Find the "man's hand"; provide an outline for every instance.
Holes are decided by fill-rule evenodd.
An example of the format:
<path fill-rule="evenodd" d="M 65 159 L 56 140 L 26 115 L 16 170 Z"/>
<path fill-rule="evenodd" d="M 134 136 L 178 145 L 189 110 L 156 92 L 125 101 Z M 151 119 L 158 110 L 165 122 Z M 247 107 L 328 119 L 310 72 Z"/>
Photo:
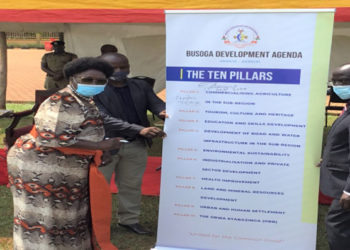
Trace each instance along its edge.
<path fill-rule="evenodd" d="M 168 118 L 170 117 L 166 114 L 166 110 L 164 110 L 162 111 L 157 115 L 162 119 Z"/>
<path fill-rule="evenodd" d="M 160 129 L 156 127 L 149 127 L 142 129 L 139 133 L 140 135 L 145 137 L 148 138 L 153 138 L 159 136 L 157 137 L 162 137 L 162 138 L 166 137 L 166 133 L 164 132 Z"/>
<path fill-rule="evenodd" d="M 319 163 L 316 164 L 316 167 L 321 167 L 322 161 L 322 159 L 320 159 Z"/>
<path fill-rule="evenodd" d="M 344 193 L 343 193 L 341 197 L 339 202 L 341 207 L 345 210 L 350 210 L 350 195 L 348 195 Z"/>

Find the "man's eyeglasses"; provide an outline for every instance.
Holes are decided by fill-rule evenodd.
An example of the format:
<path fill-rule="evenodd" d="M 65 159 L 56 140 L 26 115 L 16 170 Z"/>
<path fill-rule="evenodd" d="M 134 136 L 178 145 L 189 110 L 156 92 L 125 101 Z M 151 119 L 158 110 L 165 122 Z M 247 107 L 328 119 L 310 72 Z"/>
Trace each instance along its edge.
<path fill-rule="evenodd" d="M 78 83 L 85 84 L 93 84 L 102 85 L 106 84 L 108 80 L 105 78 L 101 78 L 97 79 L 90 77 L 84 77 L 76 79 L 75 79 Z"/>

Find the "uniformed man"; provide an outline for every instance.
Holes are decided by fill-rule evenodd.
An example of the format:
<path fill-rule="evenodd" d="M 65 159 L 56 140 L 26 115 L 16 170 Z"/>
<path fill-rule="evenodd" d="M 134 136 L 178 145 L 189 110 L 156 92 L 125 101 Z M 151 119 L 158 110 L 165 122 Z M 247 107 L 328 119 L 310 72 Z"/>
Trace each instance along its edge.
<path fill-rule="evenodd" d="M 46 53 L 42 58 L 41 65 L 41 69 L 47 74 L 44 87 L 48 90 L 54 88 L 64 88 L 70 82 L 64 78 L 63 73 L 63 68 L 65 64 L 77 58 L 77 55 L 65 51 L 64 41 L 53 41 L 51 43 L 53 47 L 54 52 L 50 53 Z"/>

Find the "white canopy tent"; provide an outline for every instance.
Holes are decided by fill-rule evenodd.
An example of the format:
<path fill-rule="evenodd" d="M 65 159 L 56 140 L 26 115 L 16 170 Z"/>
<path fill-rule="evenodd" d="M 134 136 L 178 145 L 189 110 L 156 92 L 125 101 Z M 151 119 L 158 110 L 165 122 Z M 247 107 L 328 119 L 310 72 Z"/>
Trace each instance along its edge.
<path fill-rule="evenodd" d="M 131 66 L 131 71 L 133 76 L 139 75 L 152 77 L 156 79 L 155 91 L 158 92 L 165 88 L 165 23 L 70 23 L 6 23 L 0 22 L 0 30 L 7 32 L 41 32 L 45 31 L 60 32 L 64 32 L 66 44 L 66 50 L 75 53 L 80 57 L 87 56 L 96 56 L 100 55 L 100 46 L 107 43 L 116 45 L 121 53 L 125 54 L 129 58 Z M 330 67 L 329 69 L 330 75 L 334 68 L 342 64 L 350 62 L 350 22 L 335 22 L 334 28 Z M 302 33 L 300 41 L 302 43 Z"/>

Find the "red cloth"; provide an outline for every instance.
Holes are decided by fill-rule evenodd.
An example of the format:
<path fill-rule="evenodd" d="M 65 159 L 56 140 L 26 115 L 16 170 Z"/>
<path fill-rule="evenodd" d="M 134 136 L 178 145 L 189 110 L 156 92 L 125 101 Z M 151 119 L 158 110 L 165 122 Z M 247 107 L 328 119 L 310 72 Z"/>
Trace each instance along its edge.
<path fill-rule="evenodd" d="M 6 150 L 4 149 L 0 149 L 0 185 L 7 185 L 8 183 L 8 174 L 7 170 L 6 155 Z"/>
<path fill-rule="evenodd" d="M 68 9 L 0 9 L 0 22 L 4 22 L 37 23 L 35 22 L 44 23 L 165 23 L 165 18 L 164 9 L 72 9 L 66 8 Z M 336 9 L 334 21 L 337 22 L 350 22 L 350 7 L 341 7 Z"/>
<path fill-rule="evenodd" d="M 319 192 L 319 204 L 328 205 L 330 205 L 333 200 L 333 198 L 325 195 L 320 191 Z"/>
<path fill-rule="evenodd" d="M 157 171 L 157 170 L 161 165 L 161 157 L 148 157 L 146 169 L 143 177 L 142 188 L 142 194 L 145 195 L 155 196 L 159 196 L 160 192 L 160 183 L 161 171 Z M 116 185 L 114 181 L 114 172 L 111 179 L 111 181 L 110 188 L 112 193 L 117 193 L 118 191 Z"/>
<path fill-rule="evenodd" d="M 164 9 L 0 9 L 0 22 L 22 22 L 57 23 L 164 23 L 165 19 Z"/>

